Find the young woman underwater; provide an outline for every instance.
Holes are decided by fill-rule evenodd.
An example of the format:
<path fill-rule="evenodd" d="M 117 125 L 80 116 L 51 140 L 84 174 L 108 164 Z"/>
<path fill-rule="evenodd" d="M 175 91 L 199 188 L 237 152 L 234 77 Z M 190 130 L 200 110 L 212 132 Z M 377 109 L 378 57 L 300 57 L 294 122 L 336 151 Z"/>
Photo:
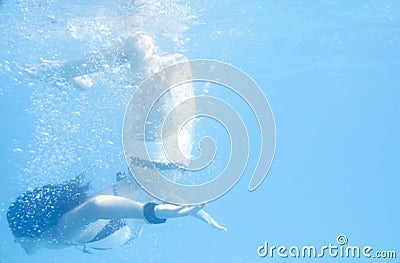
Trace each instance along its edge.
<path fill-rule="evenodd" d="M 127 243 L 135 237 L 132 224 L 143 222 L 150 224 L 158 224 L 165 223 L 167 219 L 188 216 L 192 216 L 218 229 L 226 230 L 202 209 L 202 205 L 183 206 L 159 202 L 149 195 L 137 184 L 132 176 L 120 177 L 117 183 L 93 195 L 88 195 L 89 184 L 83 182 L 83 177 L 79 176 L 69 181 L 58 184 L 49 184 L 21 194 L 10 206 L 7 212 L 7 218 L 10 229 L 15 239 L 29 255 L 42 247 L 56 249 L 74 246 L 83 247 L 84 251 L 88 249 L 106 249 Z M 57 78 L 69 82 L 81 89 L 87 89 L 92 87 L 90 75 L 100 71 L 103 61 L 111 60 L 117 66 L 128 63 L 132 71 L 144 78 L 164 67 L 186 59 L 181 55 L 173 55 L 159 56 L 154 40 L 148 35 L 144 33 L 139 33 L 129 36 L 125 36 L 114 46 L 103 51 L 98 55 L 89 54 L 77 59 L 68 61 L 44 61 L 39 65 L 26 70 L 30 75 L 43 79 Z M 193 87 L 189 87 L 189 91 L 181 92 L 169 92 L 162 102 L 167 105 L 165 111 L 178 102 L 193 96 Z M 156 144 L 151 146 L 153 159 L 153 164 L 170 169 L 160 145 Z M 179 148 L 186 156 L 190 156 L 193 127 L 189 126 L 180 141 Z M 157 116 L 161 118 L 154 121 L 154 129 L 159 128 L 159 122 L 163 120 L 163 116 Z M 140 162 L 142 156 L 136 156 L 139 161 L 136 165 L 148 165 L 145 161 Z M 196 105 L 190 105 L 185 110 L 192 110 Z M 165 116 L 167 111 L 160 114 Z"/>

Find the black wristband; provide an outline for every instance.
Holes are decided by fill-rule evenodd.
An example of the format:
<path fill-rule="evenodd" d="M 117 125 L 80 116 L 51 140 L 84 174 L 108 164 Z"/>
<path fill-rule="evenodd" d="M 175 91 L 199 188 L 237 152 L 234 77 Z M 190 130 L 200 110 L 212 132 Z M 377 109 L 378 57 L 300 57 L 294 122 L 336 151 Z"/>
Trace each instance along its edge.
<path fill-rule="evenodd" d="M 143 211 L 144 216 L 147 221 L 152 224 L 158 224 L 165 223 L 166 221 L 166 219 L 161 219 L 157 217 L 156 216 L 154 210 L 154 209 L 157 204 L 152 202 L 148 202 L 150 203 L 145 204 Z"/>

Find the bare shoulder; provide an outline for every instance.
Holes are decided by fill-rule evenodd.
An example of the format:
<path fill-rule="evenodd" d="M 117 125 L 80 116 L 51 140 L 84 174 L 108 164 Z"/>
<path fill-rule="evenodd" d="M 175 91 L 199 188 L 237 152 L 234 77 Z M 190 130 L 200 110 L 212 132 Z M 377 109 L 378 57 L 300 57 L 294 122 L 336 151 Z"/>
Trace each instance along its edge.
<path fill-rule="evenodd" d="M 172 55 L 161 56 L 159 59 L 161 67 L 166 67 L 171 65 L 174 64 L 185 61 L 189 61 L 188 60 L 184 55 L 180 54 L 170 54 Z"/>

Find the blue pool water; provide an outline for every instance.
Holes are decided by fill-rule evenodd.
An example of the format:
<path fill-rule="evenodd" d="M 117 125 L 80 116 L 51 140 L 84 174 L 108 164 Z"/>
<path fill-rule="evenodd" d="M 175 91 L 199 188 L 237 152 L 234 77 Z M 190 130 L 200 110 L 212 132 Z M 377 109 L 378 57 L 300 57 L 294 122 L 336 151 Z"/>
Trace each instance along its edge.
<path fill-rule="evenodd" d="M 2 172 L 0 179 L 0 262 L 273 262 L 306 262 L 310 259 L 279 256 L 277 250 L 261 258 L 256 251 L 263 245 L 293 247 L 338 245 L 337 237 L 342 234 L 347 237 L 347 245 L 373 248 L 371 254 L 377 251 L 397 251 L 397 261 L 400 256 L 400 229 L 398 223 L 398 192 L 400 168 L 400 1 L 390 1 L 190 1 L 168 0 L 154 1 L 20 1 L 2 0 L 0 4 L 0 117 L 1 129 L 0 165 Z M 214 59 L 234 65 L 249 74 L 263 90 L 274 112 L 277 134 L 275 159 L 266 179 L 255 192 L 247 192 L 252 170 L 248 169 L 235 187 L 225 195 L 206 206 L 206 210 L 229 230 L 222 233 L 192 218 L 174 219 L 161 226 L 146 226 L 140 238 L 133 244 L 109 251 L 86 254 L 77 249 L 42 250 L 30 257 L 15 243 L 7 225 L 6 212 L 11 201 L 22 192 L 43 184 L 62 181 L 85 171 L 94 189 L 100 189 L 114 182 L 115 172 L 126 169 L 122 148 L 121 129 L 126 105 L 132 93 L 131 72 L 110 70 L 96 76 L 94 89 L 81 91 L 69 86 L 32 78 L 23 69 L 39 63 L 40 59 L 63 60 L 75 58 L 86 52 L 106 47 L 109 42 L 121 35 L 144 30 L 155 38 L 162 53 L 181 53 L 191 59 Z M 216 160 L 220 170 L 230 149 L 221 127 L 207 131 L 205 123 L 196 136 L 211 133 L 219 143 L 220 155 Z M 317 262 L 396 262 L 396 259 L 357 258 L 347 259 L 327 253 Z M 254 168 L 259 147 L 258 132 L 253 120 L 249 117 L 253 151 L 248 164 Z M 236 106 L 246 115 L 245 104 L 237 102 Z"/>

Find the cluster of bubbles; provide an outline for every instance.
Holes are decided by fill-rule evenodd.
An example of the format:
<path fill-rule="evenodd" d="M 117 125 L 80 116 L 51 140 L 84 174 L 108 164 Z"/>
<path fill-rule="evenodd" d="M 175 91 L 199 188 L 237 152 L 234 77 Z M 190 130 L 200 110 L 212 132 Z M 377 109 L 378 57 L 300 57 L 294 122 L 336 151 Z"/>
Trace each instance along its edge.
<path fill-rule="evenodd" d="M 157 41 L 163 41 L 178 49 L 182 49 L 185 42 L 183 35 L 195 18 L 189 5 L 181 1 L 120 1 L 116 2 L 102 1 L 66 1 L 49 0 L 47 1 L 19 1 L 7 4 L 8 15 L 2 17 L 7 20 L 3 26 L 8 28 L 8 34 L 2 37 L 5 50 L 9 50 L 5 59 L 0 65 L 0 71 L 6 73 L 11 79 L 8 89 L 23 88 L 30 93 L 30 104 L 27 110 L 33 121 L 33 137 L 28 145 L 20 145 L 17 140 L 14 153 L 23 157 L 20 174 L 16 178 L 21 188 L 34 187 L 51 182 L 55 183 L 69 178 L 91 167 L 97 178 L 104 181 L 112 173 L 126 167 L 123 155 L 121 139 L 122 119 L 129 99 L 139 82 L 135 80 L 135 76 L 129 69 L 129 64 L 118 67 L 102 67 L 102 72 L 92 76 L 93 88 L 84 92 L 75 89 L 67 82 L 49 82 L 28 77 L 24 69 L 39 63 L 41 59 L 52 60 L 65 60 L 77 58 L 86 52 L 95 52 L 113 45 L 121 36 L 142 31 L 158 37 Z"/>

